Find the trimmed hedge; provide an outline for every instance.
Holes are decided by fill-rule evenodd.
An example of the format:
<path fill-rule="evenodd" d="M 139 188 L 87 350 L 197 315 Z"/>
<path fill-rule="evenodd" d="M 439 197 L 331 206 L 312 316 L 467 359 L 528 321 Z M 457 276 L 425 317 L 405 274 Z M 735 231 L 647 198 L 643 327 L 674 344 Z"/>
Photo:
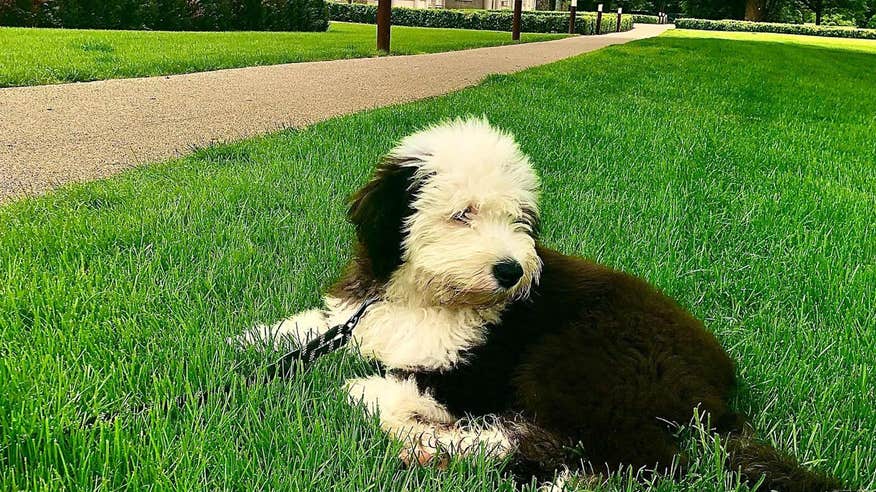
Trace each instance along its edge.
<path fill-rule="evenodd" d="M 631 14 L 633 18 L 633 23 L 652 24 L 659 24 L 659 17 L 655 15 Z"/>
<path fill-rule="evenodd" d="M 511 30 L 513 12 L 509 10 L 462 10 L 440 9 L 418 9 L 399 7 L 392 8 L 391 21 L 394 25 L 422 27 L 507 31 Z M 521 14 L 521 32 L 560 33 L 568 32 L 568 22 L 569 14 L 565 12 L 539 11 L 526 11 Z M 373 5 L 352 4 L 329 2 L 329 17 L 333 21 L 376 24 L 377 7 Z M 576 22 L 576 33 L 588 35 L 595 33 L 596 17 L 589 13 L 579 13 Z M 600 33 L 614 32 L 616 27 L 616 16 L 604 16 Z M 625 14 L 622 18 L 621 31 L 632 30 L 633 17 Z"/>
<path fill-rule="evenodd" d="M 328 30 L 328 10 L 325 0 L 83 0 L 0 0 L 0 25 L 32 27 L 111 29 L 182 30 L 202 30 L 206 31 L 227 30 L 316 31 Z"/>
<path fill-rule="evenodd" d="M 623 14 L 623 17 L 631 17 L 632 23 L 653 24 L 659 24 L 659 17 L 655 15 L 639 14 L 634 13 L 630 14 Z M 558 15 L 563 16 L 568 20 L 568 11 L 537 10 L 535 11 L 529 11 L 530 14 L 541 14 Z M 616 12 L 610 11 L 603 13 L 603 21 L 610 19 L 616 23 Z M 592 16 L 595 20 L 596 12 L 579 12 L 579 14 Z M 624 21 L 622 18 L 622 25 Z"/>
<path fill-rule="evenodd" d="M 690 29 L 724 31 L 761 32 L 847 38 L 876 39 L 876 29 L 861 29 L 842 27 L 833 27 L 776 23 L 755 22 L 731 20 L 679 19 L 675 23 L 676 27 L 682 29 Z"/>

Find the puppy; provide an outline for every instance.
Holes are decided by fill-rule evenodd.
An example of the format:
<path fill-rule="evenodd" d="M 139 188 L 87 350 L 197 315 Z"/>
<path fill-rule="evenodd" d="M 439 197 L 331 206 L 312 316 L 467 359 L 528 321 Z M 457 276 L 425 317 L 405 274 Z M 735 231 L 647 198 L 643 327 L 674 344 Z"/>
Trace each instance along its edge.
<path fill-rule="evenodd" d="M 564 255 L 539 244 L 538 179 L 530 162 L 510 135 L 492 127 L 483 119 L 461 119 L 440 124 L 405 138 L 379 165 L 371 181 L 351 197 L 348 216 L 357 236 L 350 266 L 325 296 L 322 309 L 307 311 L 269 327 L 259 326 L 241 336 L 242 343 L 291 340 L 300 344 L 348 318 L 366 298 L 379 297 L 354 331 L 354 344 L 363 356 L 381 362 L 386 374 L 347 382 L 351 402 L 362 402 L 369 412 L 378 413 L 383 430 L 411 445 L 402 458 L 409 464 L 441 462 L 442 456 L 478 452 L 508 460 L 511 471 L 524 482 L 551 477 L 561 469 L 608 473 L 625 466 L 662 471 L 683 461 L 671 425 L 688 423 L 696 409 L 708 414 L 715 431 L 727 434 L 730 465 L 753 483 L 763 479 L 761 488 L 792 491 L 832 490 L 839 486 L 833 479 L 802 469 L 792 458 L 747 437 L 743 417 L 727 407 L 734 384 L 734 364 L 710 332 L 678 304 L 642 280 L 580 258 Z"/>

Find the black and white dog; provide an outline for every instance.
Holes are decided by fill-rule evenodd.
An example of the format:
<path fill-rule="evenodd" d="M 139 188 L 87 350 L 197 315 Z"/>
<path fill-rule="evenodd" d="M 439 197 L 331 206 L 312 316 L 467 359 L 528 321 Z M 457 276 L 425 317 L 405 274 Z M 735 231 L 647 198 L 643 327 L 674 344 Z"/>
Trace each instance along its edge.
<path fill-rule="evenodd" d="M 679 305 L 642 280 L 580 258 L 563 255 L 538 244 L 538 178 L 511 136 L 490 126 L 484 119 L 448 121 L 405 138 L 378 167 L 372 180 L 352 197 L 348 216 L 356 231 L 357 241 L 352 260 L 342 278 L 327 292 L 323 309 L 306 311 L 272 326 L 258 326 L 238 337 L 241 343 L 256 343 L 277 335 L 300 343 L 345 320 L 369 297 L 379 297 L 354 331 L 354 344 L 363 356 L 380 361 L 387 374 L 347 382 L 350 398 L 378 414 L 384 430 L 412 445 L 404 460 L 421 465 L 444 455 L 477 452 L 508 458 L 515 472 L 524 479 L 552 477 L 557 470 L 570 469 L 599 474 L 626 466 L 663 470 L 674 461 L 684 463 L 669 423 L 688 423 L 697 407 L 708 414 L 716 432 L 727 433 L 731 465 L 752 482 L 764 478 L 763 488 L 793 491 L 829 490 L 839 487 L 835 480 L 803 469 L 791 458 L 746 436 L 744 418 L 727 407 L 734 384 L 734 363 L 702 324 Z"/>

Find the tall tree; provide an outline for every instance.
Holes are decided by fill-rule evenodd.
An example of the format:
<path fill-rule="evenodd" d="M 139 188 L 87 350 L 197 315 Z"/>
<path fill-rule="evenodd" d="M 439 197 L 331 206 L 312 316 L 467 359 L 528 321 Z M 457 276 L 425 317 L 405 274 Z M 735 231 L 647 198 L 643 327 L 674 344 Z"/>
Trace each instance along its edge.
<path fill-rule="evenodd" d="M 798 4 L 814 12 L 815 16 L 815 24 L 820 25 L 822 21 L 823 14 L 826 7 L 826 3 L 825 0 L 796 0 Z"/>
<path fill-rule="evenodd" d="M 825 13 L 830 10 L 855 10 L 867 4 L 857 0 L 795 0 L 798 5 L 812 11 L 815 15 L 815 24 L 820 25 Z"/>
<path fill-rule="evenodd" d="M 779 20 L 780 13 L 786 2 L 785 0 L 747 0 L 745 6 L 745 13 L 744 18 L 745 20 L 761 22 Z M 823 0 L 799 0 L 802 1 L 825 1 Z"/>
<path fill-rule="evenodd" d="M 741 19 L 745 11 L 745 0 L 682 0 L 681 5 L 682 9 L 686 16 L 698 18 L 711 19 Z"/>

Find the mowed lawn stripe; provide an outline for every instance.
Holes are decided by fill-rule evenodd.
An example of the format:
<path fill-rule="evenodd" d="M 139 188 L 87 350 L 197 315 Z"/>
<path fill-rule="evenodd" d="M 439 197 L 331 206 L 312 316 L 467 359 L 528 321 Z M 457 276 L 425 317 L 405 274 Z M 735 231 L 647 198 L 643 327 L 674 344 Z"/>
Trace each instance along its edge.
<path fill-rule="evenodd" d="M 9 28 L 0 28 L 0 87 L 21 86 L 187 73 L 227 68 L 377 56 L 374 25 L 332 22 L 328 32 L 190 32 Z M 392 28 L 392 53 L 396 55 L 430 53 L 512 44 L 510 32 L 423 28 L 397 26 Z M 562 34 L 523 33 L 521 42 L 542 41 L 567 37 Z"/>
<path fill-rule="evenodd" d="M 853 487 L 876 488 L 876 419 L 873 356 L 876 351 L 876 169 L 873 165 L 876 128 L 870 101 L 860 96 L 876 85 L 875 55 L 827 47 L 665 36 L 611 48 L 514 75 L 493 77 L 480 86 L 440 98 L 335 119 L 307 128 L 199 151 L 192 156 L 0 207 L 0 487 L 53 490 L 102 488 L 344 490 L 512 490 L 493 465 L 476 459 L 454 462 L 449 470 L 401 470 L 396 459 L 399 448 L 379 431 L 376 422 L 344 403 L 343 379 L 376 371 L 370 364 L 340 355 L 328 356 L 298 380 L 246 387 L 240 376 L 268 357 L 234 352 L 223 339 L 257 322 L 272 321 L 318 303 L 320 290 L 334 280 L 347 258 L 353 231 L 344 222 L 344 198 L 364 182 L 377 160 L 397 139 L 429 123 L 464 114 L 483 115 L 515 134 L 543 177 L 543 242 L 563 251 L 585 255 L 648 279 L 703 319 L 737 361 L 741 384 L 737 407 L 750 415 L 759 433 L 811 466 L 836 474 Z M 744 490 L 722 465 L 720 446 L 695 430 L 684 432 L 690 472 L 681 480 L 634 482 L 615 476 L 605 490 Z"/>

